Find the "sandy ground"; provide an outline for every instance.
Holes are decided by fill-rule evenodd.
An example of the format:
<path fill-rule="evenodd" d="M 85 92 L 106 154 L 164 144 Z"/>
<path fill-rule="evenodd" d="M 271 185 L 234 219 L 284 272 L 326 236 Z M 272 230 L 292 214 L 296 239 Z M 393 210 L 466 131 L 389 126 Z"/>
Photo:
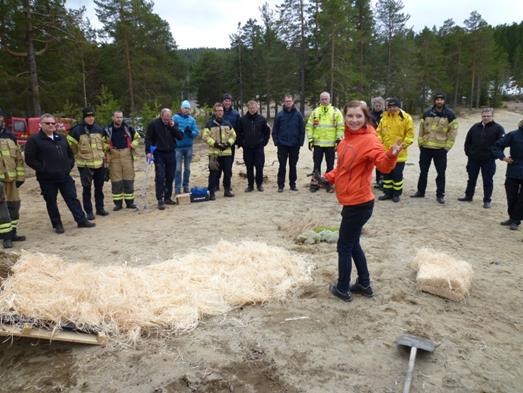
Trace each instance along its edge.
<path fill-rule="evenodd" d="M 326 244 L 311 246 L 297 245 L 293 240 L 294 231 L 308 220 L 325 225 L 339 225 L 340 209 L 333 194 L 322 192 L 311 194 L 306 188 L 312 165 L 311 153 L 304 146 L 299 163 L 299 192 L 276 193 L 276 155 L 274 146 L 267 147 L 266 174 L 268 178 L 265 192 L 243 193 L 247 181 L 238 175 L 245 167 L 235 164 L 233 184 L 237 197 L 229 199 L 219 194 L 216 202 L 170 207 L 162 212 L 155 209 L 152 182 L 148 185 L 150 210 L 138 213 L 127 210 L 96 218 L 96 229 L 78 229 L 62 202 L 61 207 L 66 233 L 59 236 L 53 233 L 35 179 L 30 177 L 22 189 L 22 210 L 19 231 L 29 238 L 23 245 L 26 250 L 60 254 L 69 262 L 86 261 L 101 265 L 127 262 L 133 265 L 149 264 L 224 239 L 233 241 L 243 239 L 260 240 L 307 255 L 316 266 L 313 284 L 298 291 L 283 302 L 248 306 L 222 316 L 204 319 L 196 330 L 160 339 L 155 337 L 144 338 L 136 348 L 117 346 L 97 347 L 17 340 L 0 344 L 0 392 L 125 392 L 129 393 L 176 392 L 400 392 L 409 355 L 394 344 L 402 333 L 427 336 L 437 344 L 434 354 L 418 356 L 412 392 L 521 392 L 523 381 L 523 312 L 521 306 L 523 290 L 523 231 L 510 231 L 498 223 L 507 217 L 503 186 L 505 163 L 498 163 L 492 209 L 482 209 L 480 182 L 474 203 L 460 203 L 455 199 L 463 194 L 466 178 L 463 142 L 468 128 L 480 118 L 478 112 L 460 117 L 460 130 L 456 146 L 449 154 L 447 177 L 447 205 L 438 205 L 435 199 L 434 167 L 431 171 L 426 199 L 413 199 L 407 197 L 414 192 L 418 174 L 418 147 L 412 146 L 405 172 L 405 196 L 400 203 L 377 202 L 373 216 L 366 227 L 362 243 L 366 251 L 376 296 L 372 300 L 357 296 L 347 305 L 328 294 L 327 285 L 337 277 L 336 245 Z M 427 245 L 473 264 L 474 274 L 471 296 L 464 303 L 456 303 L 415 291 L 415 271 L 409 265 L 418 249 Z M 200 144 L 195 151 L 192 185 L 206 185 L 206 150 Z M 523 112 L 500 111 L 495 118 L 508 130 L 514 129 Z M 136 184 L 139 195 L 143 182 L 143 167 L 140 163 Z M 106 184 L 106 201 L 110 208 L 110 187 Z"/>

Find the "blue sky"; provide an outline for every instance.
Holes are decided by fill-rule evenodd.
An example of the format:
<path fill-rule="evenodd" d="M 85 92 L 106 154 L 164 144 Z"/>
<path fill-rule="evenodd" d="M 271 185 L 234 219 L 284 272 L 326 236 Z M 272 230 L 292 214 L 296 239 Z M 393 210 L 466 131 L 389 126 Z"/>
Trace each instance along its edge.
<path fill-rule="evenodd" d="M 281 0 L 202 0 L 192 1 L 170 0 L 155 0 L 154 11 L 170 24 L 172 34 L 179 48 L 206 47 L 229 47 L 229 35 L 235 31 L 239 22 L 242 24 L 250 18 L 259 19 L 259 7 L 266 2 L 274 9 L 276 5 L 281 3 Z M 425 26 L 441 26 L 444 20 L 451 18 L 460 26 L 473 10 L 477 10 L 489 24 L 494 25 L 516 22 L 520 23 L 523 19 L 523 6 L 521 0 L 457 0 L 436 0 L 428 1 L 404 0 L 404 12 L 411 15 L 408 25 L 418 31 Z M 83 0 L 67 0 L 66 5 L 70 8 L 86 7 L 88 16 L 93 26 L 99 27 L 94 10 L 94 2 Z"/>

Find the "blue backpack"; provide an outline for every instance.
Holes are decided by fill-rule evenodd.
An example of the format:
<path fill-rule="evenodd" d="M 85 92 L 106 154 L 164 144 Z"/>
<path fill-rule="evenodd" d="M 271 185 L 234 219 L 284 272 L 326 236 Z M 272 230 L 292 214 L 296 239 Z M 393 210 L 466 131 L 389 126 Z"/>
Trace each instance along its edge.
<path fill-rule="evenodd" d="M 209 201 L 210 197 L 209 196 L 209 192 L 207 187 L 194 187 L 192 188 L 191 189 L 191 194 L 190 196 L 191 202 L 196 202 Z"/>

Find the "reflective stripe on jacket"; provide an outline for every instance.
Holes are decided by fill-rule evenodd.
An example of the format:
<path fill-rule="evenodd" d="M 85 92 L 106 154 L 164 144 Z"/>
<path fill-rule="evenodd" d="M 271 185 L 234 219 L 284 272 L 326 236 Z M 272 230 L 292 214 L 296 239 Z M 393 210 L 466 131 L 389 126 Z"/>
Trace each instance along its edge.
<path fill-rule="evenodd" d="M 202 138 L 209 147 L 209 156 L 231 156 L 232 154 L 231 146 L 236 142 L 236 134 L 230 123 L 226 120 L 223 119 L 219 120 L 214 117 L 207 122 L 202 134 Z M 214 146 L 215 142 L 222 143 L 229 143 L 230 146 L 223 150 L 220 149 Z"/>
<path fill-rule="evenodd" d="M 458 130 L 458 123 L 454 114 L 450 109 L 444 107 L 442 112 L 438 112 L 434 106 L 433 108 L 424 113 L 420 123 L 418 141 L 419 146 L 432 149 L 446 149 L 447 151 L 451 149 L 455 141 Z"/>
<path fill-rule="evenodd" d="M 25 181 L 25 168 L 23 158 L 19 147 L 16 141 L 16 137 L 10 132 L 5 129 L 0 129 L 0 181 Z"/>
<path fill-rule="evenodd" d="M 408 157 L 407 147 L 413 143 L 414 139 L 414 129 L 412 117 L 405 111 L 401 110 L 392 114 L 388 112 L 384 113 L 378 127 L 377 131 L 379 140 L 382 142 L 386 149 L 388 149 L 399 140 L 405 145 L 405 147 L 398 156 L 397 162 L 406 162 Z"/>
<path fill-rule="evenodd" d="M 343 116 L 340 111 L 330 104 L 326 106 L 321 105 L 313 110 L 307 122 L 306 128 L 308 140 L 313 142 L 313 146 L 328 147 L 332 147 L 336 145 L 336 140 L 343 138 L 344 126 Z"/>
<path fill-rule="evenodd" d="M 95 169 L 102 167 L 104 160 L 105 151 L 107 150 L 107 146 L 104 142 L 104 138 L 103 137 L 105 133 L 104 129 L 95 124 L 89 128 L 86 124 L 79 124 L 70 131 L 67 137 L 67 140 L 75 156 L 77 167 L 85 167 Z"/>

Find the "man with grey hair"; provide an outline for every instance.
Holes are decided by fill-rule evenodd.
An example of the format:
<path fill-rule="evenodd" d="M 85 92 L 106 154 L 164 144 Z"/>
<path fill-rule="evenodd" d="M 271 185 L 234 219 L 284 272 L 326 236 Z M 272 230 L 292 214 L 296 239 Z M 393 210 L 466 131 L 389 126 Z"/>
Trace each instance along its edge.
<path fill-rule="evenodd" d="M 145 138 L 145 151 L 147 156 L 147 160 L 154 158 L 155 168 L 155 176 L 156 196 L 158 203 L 158 209 L 164 210 L 166 205 L 174 205 L 175 203 L 172 199 L 173 183 L 175 172 L 175 154 L 176 140 L 182 140 L 184 135 L 179 129 L 177 124 L 172 119 L 172 111 L 168 108 L 163 108 L 160 113 L 160 117 L 152 121 L 148 126 Z"/>
<path fill-rule="evenodd" d="M 481 113 L 482 121 L 473 125 L 468 132 L 465 141 L 464 147 L 468 160 L 466 168 L 468 175 L 468 181 L 464 197 L 458 198 L 459 201 L 466 202 L 471 202 L 474 196 L 477 179 L 480 171 L 481 171 L 483 183 L 483 208 L 491 208 L 491 199 L 493 191 L 493 179 L 496 169 L 495 158 L 493 150 L 497 141 L 502 138 L 505 133 L 504 128 L 493 120 L 493 116 L 494 112 L 492 108 L 484 108 Z"/>
<path fill-rule="evenodd" d="M 327 167 L 326 172 L 330 171 L 334 168 L 335 154 L 335 149 L 339 141 L 343 138 L 344 132 L 344 123 L 342 114 L 339 110 L 330 104 L 330 95 L 327 91 L 320 94 L 320 106 L 314 109 L 309 117 L 306 127 L 309 151 L 313 149 L 314 173 L 321 174 L 321 166 L 324 155 Z M 310 191 L 314 192 L 319 189 L 311 182 Z M 327 188 L 327 192 L 334 192 L 330 184 Z"/>

